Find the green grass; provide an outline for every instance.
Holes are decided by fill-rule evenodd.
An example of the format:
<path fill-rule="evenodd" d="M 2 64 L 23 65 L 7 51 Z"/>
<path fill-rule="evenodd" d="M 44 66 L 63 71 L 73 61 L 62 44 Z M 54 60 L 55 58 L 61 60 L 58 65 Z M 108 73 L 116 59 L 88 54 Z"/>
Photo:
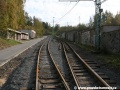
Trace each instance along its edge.
<path fill-rule="evenodd" d="M 116 68 L 120 69 L 120 54 L 110 53 L 106 53 L 102 52 L 98 54 L 94 54 L 94 58 L 95 56 L 96 60 L 100 60 L 98 61 L 105 63 L 103 64 L 107 64 L 113 68 Z M 83 49 L 87 52 L 93 52 L 95 50 L 94 47 L 87 45 L 83 45 L 78 43 L 74 43 L 75 45 Z M 66 41 L 73 44 L 73 42 L 66 40 L 64 41 Z"/>
<path fill-rule="evenodd" d="M 104 62 L 115 67 L 120 67 L 120 55 L 116 54 L 100 54 L 96 56 L 98 57 L 97 58 L 103 62 Z"/>
<path fill-rule="evenodd" d="M 111 66 L 116 68 L 120 68 L 120 54 L 110 53 L 106 53 L 102 52 L 98 54 L 94 54 L 95 57 L 100 61 L 106 64 L 112 65 Z M 81 48 L 82 48 L 86 51 L 94 51 L 94 47 L 86 45 L 82 45 L 78 44 L 76 45 L 79 46 Z"/>
<path fill-rule="evenodd" d="M 94 49 L 94 47 L 88 45 L 78 44 L 76 45 L 88 51 L 93 51 Z"/>
<path fill-rule="evenodd" d="M 20 44 L 21 43 L 14 40 L 11 40 L 0 38 L 0 49 L 6 48 L 14 45 Z"/>

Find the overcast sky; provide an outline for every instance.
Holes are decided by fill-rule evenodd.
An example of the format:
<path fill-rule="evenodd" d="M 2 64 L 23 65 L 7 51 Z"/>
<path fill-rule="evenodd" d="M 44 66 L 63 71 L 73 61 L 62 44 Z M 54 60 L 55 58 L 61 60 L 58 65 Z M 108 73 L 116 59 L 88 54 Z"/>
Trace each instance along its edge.
<path fill-rule="evenodd" d="M 64 17 L 61 20 L 60 18 L 64 15 L 77 3 L 75 2 L 59 2 L 59 0 L 26 0 L 25 7 L 25 11 L 28 12 L 29 15 L 33 17 L 34 16 L 42 20 L 42 21 L 50 23 L 52 26 L 53 24 L 53 18 L 54 16 L 55 23 L 60 24 L 62 26 L 70 25 L 74 26 L 78 24 L 80 20 L 80 23 L 85 23 L 85 24 L 89 22 L 90 17 L 92 17 L 95 13 L 95 6 L 93 1 L 80 1 L 74 8 L 74 9 Z M 111 12 L 115 15 L 119 10 L 120 12 L 120 0 L 108 0 L 102 4 L 103 11 L 105 12 L 107 10 Z"/>

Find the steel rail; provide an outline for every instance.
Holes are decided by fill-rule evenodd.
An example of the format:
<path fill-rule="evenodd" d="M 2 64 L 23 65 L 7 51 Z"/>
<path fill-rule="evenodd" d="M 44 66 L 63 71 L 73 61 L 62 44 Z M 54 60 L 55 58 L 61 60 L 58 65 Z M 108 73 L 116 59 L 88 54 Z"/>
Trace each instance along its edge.
<path fill-rule="evenodd" d="M 101 78 L 99 74 L 98 74 L 85 62 L 77 53 L 69 44 L 65 42 L 75 54 L 82 62 L 84 65 L 89 71 L 89 73 L 90 71 L 92 75 L 93 74 L 100 83 L 101 84 L 106 87 L 110 87 L 110 86 L 105 80 Z M 110 89 L 108 90 L 112 90 L 114 89 Z"/>
<path fill-rule="evenodd" d="M 77 87 L 81 86 L 78 84 L 78 81 L 73 71 L 68 58 L 65 48 L 65 46 L 62 42 L 62 45 L 64 53 L 66 59 L 71 72 L 76 85 Z"/>
<path fill-rule="evenodd" d="M 70 90 L 70 89 L 62 74 L 57 65 L 55 62 L 55 60 L 54 60 L 50 51 L 49 44 L 50 44 L 50 40 L 47 47 L 47 48 L 51 59 L 59 75 L 66 89 L 66 90 Z"/>
<path fill-rule="evenodd" d="M 47 41 L 47 40 L 43 42 L 39 50 L 37 60 L 36 73 L 36 83 L 35 90 L 38 90 L 38 80 L 39 68 L 38 66 L 40 61 L 40 53 L 42 48 Z"/>

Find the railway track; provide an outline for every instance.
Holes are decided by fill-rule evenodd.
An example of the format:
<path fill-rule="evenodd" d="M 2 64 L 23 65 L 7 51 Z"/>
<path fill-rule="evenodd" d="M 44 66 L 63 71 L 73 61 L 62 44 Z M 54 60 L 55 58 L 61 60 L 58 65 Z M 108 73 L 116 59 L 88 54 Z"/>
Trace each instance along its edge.
<path fill-rule="evenodd" d="M 62 41 L 62 44 L 64 51 L 65 56 L 68 64 L 71 71 L 71 73 L 75 81 L 76 85 L 75 89 L 78 90 L 76 89 L 83 90 L 81 89 L 80 88 L 81 87 L 109 87 L 111 88 L 110 85 L 109 85 L 110 83 L 111 85 L 115 83 L 113 81 L 113 83 L 111 82 L 110 82 L 109 78 L 104 75 L 104 74 L 99 72 L 98 68 L 98 64 L 97 66 L 96 63 L 93 62 L 88 60 L 88 61 L 83 60 L 75 51 L 68 43 L 63 43 Z M 109 90 L 113 90 L 114 89 L 109 89 Z M 108 81 L 109 83 L 108 85 Z M 80 87 L 78 88 L 76 87 Z"/>
<path fill-rule="evenodd" d="M 64 78 L 65 78 L 66 82 L 68 85 L 70 89 L 70 90 L 74 90 L 74 86 L 76 86 L 75 82 L 71 74 L 69 67 L 65 58 L 65 55 L 64 55 L 62 46 L 61 41 L 60 43 L 58 39 L 57 41 L 54 37 L 51 43 L 50 41 L 50 48 L 52 56 L 55 56 L 53 57 L 55 62 L 58 66 L 59 70 L 61 71 Z"/>
<path fill-rule="evenodd" d="M 51 40 L 49 40 L 45 42 L 44 42 L 42 46 L 40 48 L 38 56 L 37 68 L 36 73 L 36 90 L 70 90 L 69 87 L 66 82 L 62 74 L 61 73 L 61 72 L 58 67 L 54 61 L 54 60 L 50 52 L 49 47 L 49 42 Z"/>
<path fill-rule="evenodd" d="M 48 39 L 50 40 L 46 40 L 40 48 L 38 56 L 37 66 L 36 73 L 36 90 L 87 90 L 81 88 L 88 87 L 107 87 L 111 88 L 111 85 L 115 84 L 115 82 L 111 82 L 110 78 L 106 77 L 104 74 L 104 73 L 99 72 L 99 66 L 94 62 L 89 60 L 85 60 L 81 58 L 69 44 L 61 41 L 58 41 L 57 48 L 56 48 L 55 49 L 59 48 L 58 52 L 61 52 L 58 54 L 59 53 L 54 53 L 53 55 L 52 51 L 54 48 L 51 48 L 51 50 L 50 50 L 50 44 L 52 38 Z M 61 59 L 59 58 L 55 58 L 56 56 L 57 55 L 60 57 L 63 55 L 64 60 L 60 61 Z M 51 44 L 52 47 L 54 47 L 56 46 L 53 44 Z M 64 64 L 66 68 L 64 68 L 63 64 Z M 61 67 L 65 69 L 63 69 L 59 68 Z M 56 59 L 60 59 L 60 60 L 56 60 Z M 114 89 L 110 89 L 108 90 L 112 90 Z M 62 64 L 59 63 L 62 62 Z M 68 73 L 69 71 L 69 74 L 66 74 Z M 76 87 L 73 86 L 77 85 L 76 86 Z M 72 81 L 73 83 L 70 82 Z M 59 54 L 61 53 L 61 55 Z M 64 73 L 65 71 L 66 73 Z M 66 77 L 67 75 L 67 79 Z"/>

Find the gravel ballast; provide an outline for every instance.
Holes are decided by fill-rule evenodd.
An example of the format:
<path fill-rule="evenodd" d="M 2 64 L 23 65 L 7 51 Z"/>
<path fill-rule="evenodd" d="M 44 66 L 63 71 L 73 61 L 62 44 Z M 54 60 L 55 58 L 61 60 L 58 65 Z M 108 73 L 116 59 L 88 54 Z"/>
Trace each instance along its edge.
<path fill-rule="evenodd" d="M 0 67 L 0 82 L 1 86 L 0 90 L 27 90 L 25 89 L 34 90 L 35 88 L 35 76 L 36 64 L 38 51 L 41 45 L 44 41 L 45 40 L 43 40 L 30 48 L 21 54 L 17 57 L 13 59 L 4 65 L 5 66 Z M 66 63 L 65 58 L 63 54 L 63 52 L 60 46 L 60 44 L 56 39 L 52 39 L 50 43 L 50 49 L 51 53 L 53 56 L 55 61 L 65 78 L 69 80 L 70 79 L 72 78 L 68 66 L 64 63 Z M 109 68 L 109 67 L 105 65 L 94 57 L 94 54 L 90 53 L 91 52 L 86 51 L 83 49 L 78 47 L 73 44 L 71 44 L 83 59 L 88 59 L 93 60 L 99 64 L 100 64 L 100 71 L 104 73 L 111 79 L 115 81 L 117 86 L 120 86 L 120 75 L 115 73 L 115 72 L 110 69 Z M 68 84 L 71 86 L 71 90 L 75 90 L 73 89 L 74 85 L 72 79 Z M 3 82 L 3 86 L 1 83 L 1 82 Z M 5 81 L 5 85 L 4 83 Z"/>
<path fill-rule="evenodd" d="M 99 69 L 101 73 L 102 72 L 103 73 L 110 78 L 110 80 L 114 81 L 116 84 L 116 88 L 117 86 L 120 90 L 120 78 L 119 69 L 117 70 L 116 71 L 114 67 L 114 70 L 110 65 L 105 63 L 105 62 L 100 61 L 102 60 L 98 60 L 100 59 L 96 57 L 100 54 L 95 54 L 90 51 L 88 51 L 83 48 L 78 47 L 76 44 L 72 44 L 71 42 L 71 45 L 76 51 L 83 59 L 87 59 L 92 60 L 97 63 L 100 67 Z"/>
<path fill-rule="evenodd" d="M 68 65 L 64 55 L 63 52 L 63 50 L 60 42 L 53 38 L 51 42 L 50 43 L 50 50 L 54 60 L 55 60 L 55 62 L 62 73 L 62 74 L 66 80 L 71 90 L 74 90 L 75 83 L 72 76 Z"/>
<path fill-rule="evenodd" d="M 38 51 L 43 41 L 42 41 L 38 43 L 27 50 L 17 57 L 13 59 L 9 62 L 4 65 L 5 66 L 0 67 L 0 72 L 3 72 L 1 73 L 0 74 L 0 78 L 4 78 L 6 79 L 6 83 L 2 86 L 0 90 L 13 90 L 28 89 L 34 89 L 35 87 L 35 74 L 36 64 Z"/>

